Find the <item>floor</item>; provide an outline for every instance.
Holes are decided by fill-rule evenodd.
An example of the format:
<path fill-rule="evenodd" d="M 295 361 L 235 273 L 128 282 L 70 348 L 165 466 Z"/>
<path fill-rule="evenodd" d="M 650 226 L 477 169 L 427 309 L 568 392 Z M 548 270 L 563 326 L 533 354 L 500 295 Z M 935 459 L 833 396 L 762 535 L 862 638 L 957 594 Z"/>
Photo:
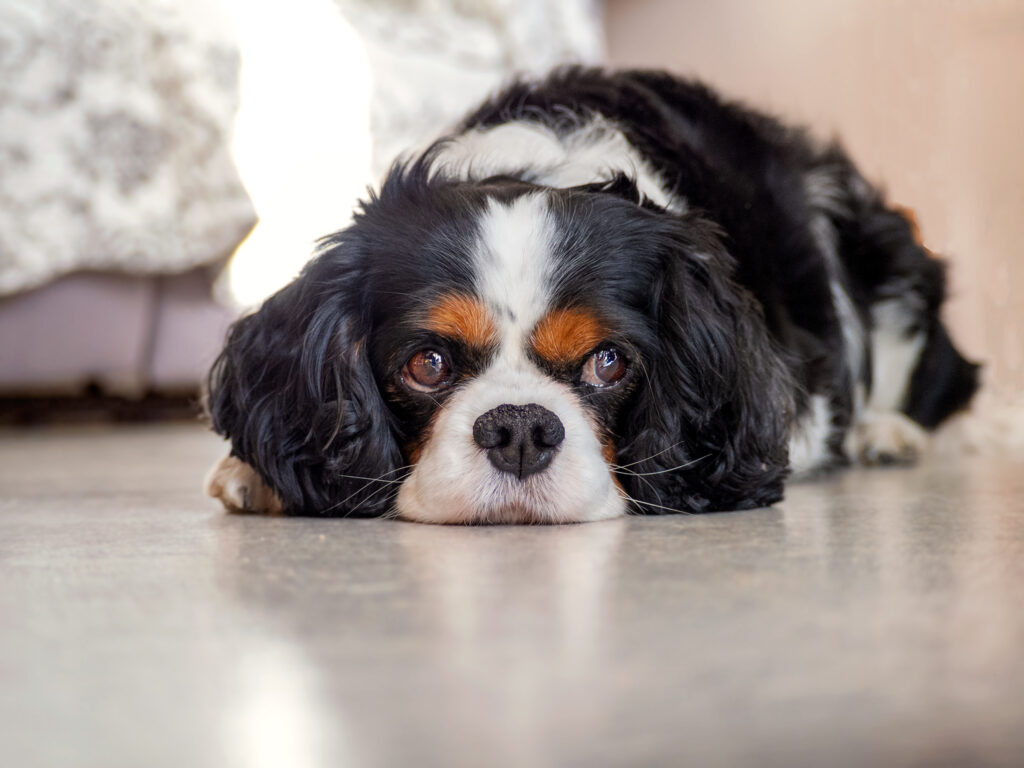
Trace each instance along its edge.
<path fill-rule="evenodd" d="M 477 766 L 1020 766 L 1024 760 L 1024 458 L 927 464 L 914 470 L 851 471 L 817 483 L 792 486 L 785 502 L 771 509 L 729 514 L 630 519 L 565 527 L 436 527 L 396 522 L 259 518 L 227 515 L 199 493 L 202 474 L 224 448 L 197 426 L 0 433 L 0 765 L 9 766 Z"/>

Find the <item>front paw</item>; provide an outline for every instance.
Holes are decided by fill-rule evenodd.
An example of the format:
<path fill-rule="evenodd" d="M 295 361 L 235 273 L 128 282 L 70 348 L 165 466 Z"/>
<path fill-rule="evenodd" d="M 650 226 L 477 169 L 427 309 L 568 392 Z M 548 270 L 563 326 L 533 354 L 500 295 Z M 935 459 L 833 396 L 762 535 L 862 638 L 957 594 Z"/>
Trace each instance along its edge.
<path fill-rule="evenodd" d="M 928 445 L 928 436 L 923 428 L 903 414 L 895 412 L 869 413 L 851 431 L 851 441 L 848 445 L 848 452 L 862 464 L 871 466 L 878 465 L 913 464 L 923 455 Z"/>
<path fill-rule="evenodd" d="M 205 492 L 211 497 L 220 500 L 228 511 L 237 513 L 282 514 L 283 508 L 280 499 L 263 481 L 253 468 L 236 457 L 227 456 L 215 465 L 208 474 L 205 481 Z"/>

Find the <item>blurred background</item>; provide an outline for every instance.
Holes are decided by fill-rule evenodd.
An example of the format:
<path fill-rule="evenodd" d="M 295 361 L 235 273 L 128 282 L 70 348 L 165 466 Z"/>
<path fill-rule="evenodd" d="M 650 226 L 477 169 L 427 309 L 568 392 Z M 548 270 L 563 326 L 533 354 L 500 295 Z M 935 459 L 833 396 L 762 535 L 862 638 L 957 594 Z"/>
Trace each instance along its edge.
<path fill-rule="evenodd" d="M 179 417 L 193 414 L 200 380 L 219 348 L 228 322 L 290 280 L 308 258 L 317 237 L 346 226 L 356 201 L 398 155 L 437 137 L 479 99 L 518 73 L 536 74 L 565 61 L 662 68 L 702 79 L 729 95 L 806 125 L 821 138 L 839 136 L 868 176 L 888 189 L 891 200 L 915 211 L 926 245 L 950 260 L 952 296 L 945 313 L 960 346 L 985 366 L 986 388 L 973 422 L 960 431 L 973 444 L 1024 444 L 1023 260 L 1024 212 L 1024 3 L 1007 0 L 715 0 L 291 0 L 287 3 L 246 0 L 0 0 L 0 420 L 8 423 L 82 419 Z"/>

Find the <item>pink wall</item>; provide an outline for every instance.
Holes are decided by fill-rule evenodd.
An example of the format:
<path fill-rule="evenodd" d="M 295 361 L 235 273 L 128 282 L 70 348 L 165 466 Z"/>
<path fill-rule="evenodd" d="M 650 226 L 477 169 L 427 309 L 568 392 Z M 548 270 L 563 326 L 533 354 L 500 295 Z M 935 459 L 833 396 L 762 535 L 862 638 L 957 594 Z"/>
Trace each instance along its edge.
<path fill-rule="evenodd" d="M 839 135 L 868 177 L 885 184 L 892 200 L 915 210 L 927 245 L 952 261 L 952 297 L 946 313 L 958 341 L 971 357 L 985 361 L 987 384 L 1008 396 L 1024 391 L 1024 8 L 1024 2 L 926 0 L 606 0 L 609 55 L 613 66 L 652 66 L 701 77 L 726 93 L 808 125 L 821 137 Z"/>

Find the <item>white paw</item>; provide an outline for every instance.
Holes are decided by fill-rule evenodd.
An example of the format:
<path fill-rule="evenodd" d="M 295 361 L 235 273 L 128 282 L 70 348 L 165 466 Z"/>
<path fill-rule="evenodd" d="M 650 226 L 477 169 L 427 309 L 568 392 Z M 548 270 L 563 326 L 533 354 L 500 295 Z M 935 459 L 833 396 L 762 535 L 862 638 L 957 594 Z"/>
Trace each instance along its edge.
<path fill-rule="evenodd" d="M 204 486 L 208 495 L 221 501 L 229 511 L 266 514 L 280 514 L 283 510 L 280 499 L 262 480 L 253 468 L 236 457 L 228 456 L 216 464 L 207 475 Z"/>
<path fill-rule="evenodd" d="M 916 462 L 924 453 L 928 446 L 929 438 L 924 429 L 906 416 L 897 412 L 866 413 L 861 421 L 850 430 L 847 446 L 848 453 L 863 464 L 872 465 L 910 464 Z"/>

